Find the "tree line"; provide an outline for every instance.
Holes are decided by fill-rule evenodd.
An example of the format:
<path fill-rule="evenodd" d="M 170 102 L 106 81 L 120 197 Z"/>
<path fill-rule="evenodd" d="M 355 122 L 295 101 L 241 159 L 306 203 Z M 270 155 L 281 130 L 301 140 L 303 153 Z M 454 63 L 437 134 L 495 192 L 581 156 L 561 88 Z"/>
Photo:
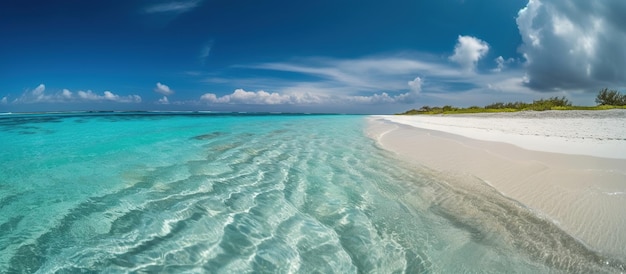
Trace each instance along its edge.
<path fill-rule="evenodd" d="M 595 101 L 598 105 L 595 107 L 573 106 L 571 102 L 565 97 L 552 97 L 545 99 L 534 100 L 532 103 L 520 102 L 498 102 L 487 105 L 483 107 L 473 106 L 466 108 L 459 108 L 448 105 L 441 107 L 436 107 L 424 106 L 419 109 L 413 109 L 400 114 L 407 115 L 418 114 L 463 113 L 499 112 L 511 112 L 529 110 L 539 111 L 550 110 L 593 110 L 617 108 L 625 108 L 626 104 L 626 94 L 622 94 L 616 90 L 611 90 L 604 88 L 597 94 Z"/>

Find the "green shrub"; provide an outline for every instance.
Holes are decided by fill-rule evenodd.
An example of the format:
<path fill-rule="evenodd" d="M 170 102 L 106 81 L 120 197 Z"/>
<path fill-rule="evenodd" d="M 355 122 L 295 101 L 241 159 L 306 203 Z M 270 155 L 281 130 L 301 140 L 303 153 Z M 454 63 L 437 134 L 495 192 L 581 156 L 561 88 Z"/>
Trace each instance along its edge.
<path fill-rule="evenodd" d="M 595 100 L 595 102 L 599 104 L 599 105 L 622 106 L 626 105 L 626 95 L 622 95 L 621 93 L 616 90 L 608 90 L 607 88 L 603 88 L 605 89 L 600 90 Z"/>
<path fill-rule="evenodd" d="M 626 96 L 614 90 L 605 89 L 600 91 L 596 100 L 600 105 L 596 106 L 572 106 L 572 103 L 565 97 L 552 97 L 545 99 L 534 100 L 532 103 L 516 102 L 503 103 L 499 102 L 487 105 L 483 108 L 477 106 L 473 106 L 466 108 L 460 108 L 447 105 L 439 107 L 422 106 L 419 110 L 413 109 L 400 114 L 401 115 L 428 114 L 455 114 L 472 113 L 495 112 L 512 112 L 530 110 L 540 111 L 549 110 L 591 110 L 622 109 L 626 109 Z"/>

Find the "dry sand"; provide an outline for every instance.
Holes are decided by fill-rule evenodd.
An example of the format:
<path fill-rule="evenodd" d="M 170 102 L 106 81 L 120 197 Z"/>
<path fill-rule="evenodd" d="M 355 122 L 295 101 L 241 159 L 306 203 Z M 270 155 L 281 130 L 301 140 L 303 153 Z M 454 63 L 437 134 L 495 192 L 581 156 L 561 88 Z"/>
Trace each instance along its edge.
<path fill-rule="evenodd" d="M 583 112 L 501 114 L 452 116 L 371 116 L 369 133 L 384 148 L 393 152 L 404 159 L 443 173 L 463 174 L 480 178 L 504 195 L 520 202 L 540 215 L 551 220 L 565 231 L 597 251 L 624 259 L 626 253 L 626 111 L 610 112 L 601 111 L 589 115 Z"/>

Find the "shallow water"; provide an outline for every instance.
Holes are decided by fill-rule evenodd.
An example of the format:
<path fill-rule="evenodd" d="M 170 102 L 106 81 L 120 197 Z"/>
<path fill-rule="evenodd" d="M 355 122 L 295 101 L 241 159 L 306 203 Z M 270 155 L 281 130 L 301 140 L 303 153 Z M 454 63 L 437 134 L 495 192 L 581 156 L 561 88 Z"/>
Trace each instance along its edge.
<path fill-rule="evenodd" d="M 540 272 L 625 272 L 624 263 L 592 251 L 547 220 L 540 218 L 516 202 L 503 197 L 477 179 L 461 175 L 439 174 L 400 162 L 364 134 L 365 116 L 332 115 L 179 114 L 165 113 L 78 113 L 37 115 L 3 115 L 0 119 L 0 160 L 0 272 L 223 272 L 377 273 Z"/>

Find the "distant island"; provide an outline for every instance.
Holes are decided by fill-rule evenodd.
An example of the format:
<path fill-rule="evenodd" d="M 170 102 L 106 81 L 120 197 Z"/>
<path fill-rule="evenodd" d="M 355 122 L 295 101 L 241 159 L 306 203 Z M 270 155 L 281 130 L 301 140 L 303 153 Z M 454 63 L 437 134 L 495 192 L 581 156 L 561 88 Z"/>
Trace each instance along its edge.
<path fill-rule="evenodd" d="M 606 88 L 600 90 L 595 100 L 598 105 L 594 106 L 573 106 L 569 100 L 565 97 L 551 97 L 547 99 L 543 99 L 535 100 L 531 103 L 521 102 L 510 102 L 506 103 L 500 102 L 490 104 L 483 107 L 477 106 L 472 106 L 465 108 L 461 108 L 448 105 L 441 107 L 437 107 L 423 106 L 419 109 L 412 109 L 405 112 L 396 114 L 397 115 L 435 114 L 457 114 L 480 113 L 507 112 L 530 111 L 561 110 L 596 110 L 619 109 L 626 109 L 626 95 L 621 93 L 616 90 L 610 90 Z"/>

